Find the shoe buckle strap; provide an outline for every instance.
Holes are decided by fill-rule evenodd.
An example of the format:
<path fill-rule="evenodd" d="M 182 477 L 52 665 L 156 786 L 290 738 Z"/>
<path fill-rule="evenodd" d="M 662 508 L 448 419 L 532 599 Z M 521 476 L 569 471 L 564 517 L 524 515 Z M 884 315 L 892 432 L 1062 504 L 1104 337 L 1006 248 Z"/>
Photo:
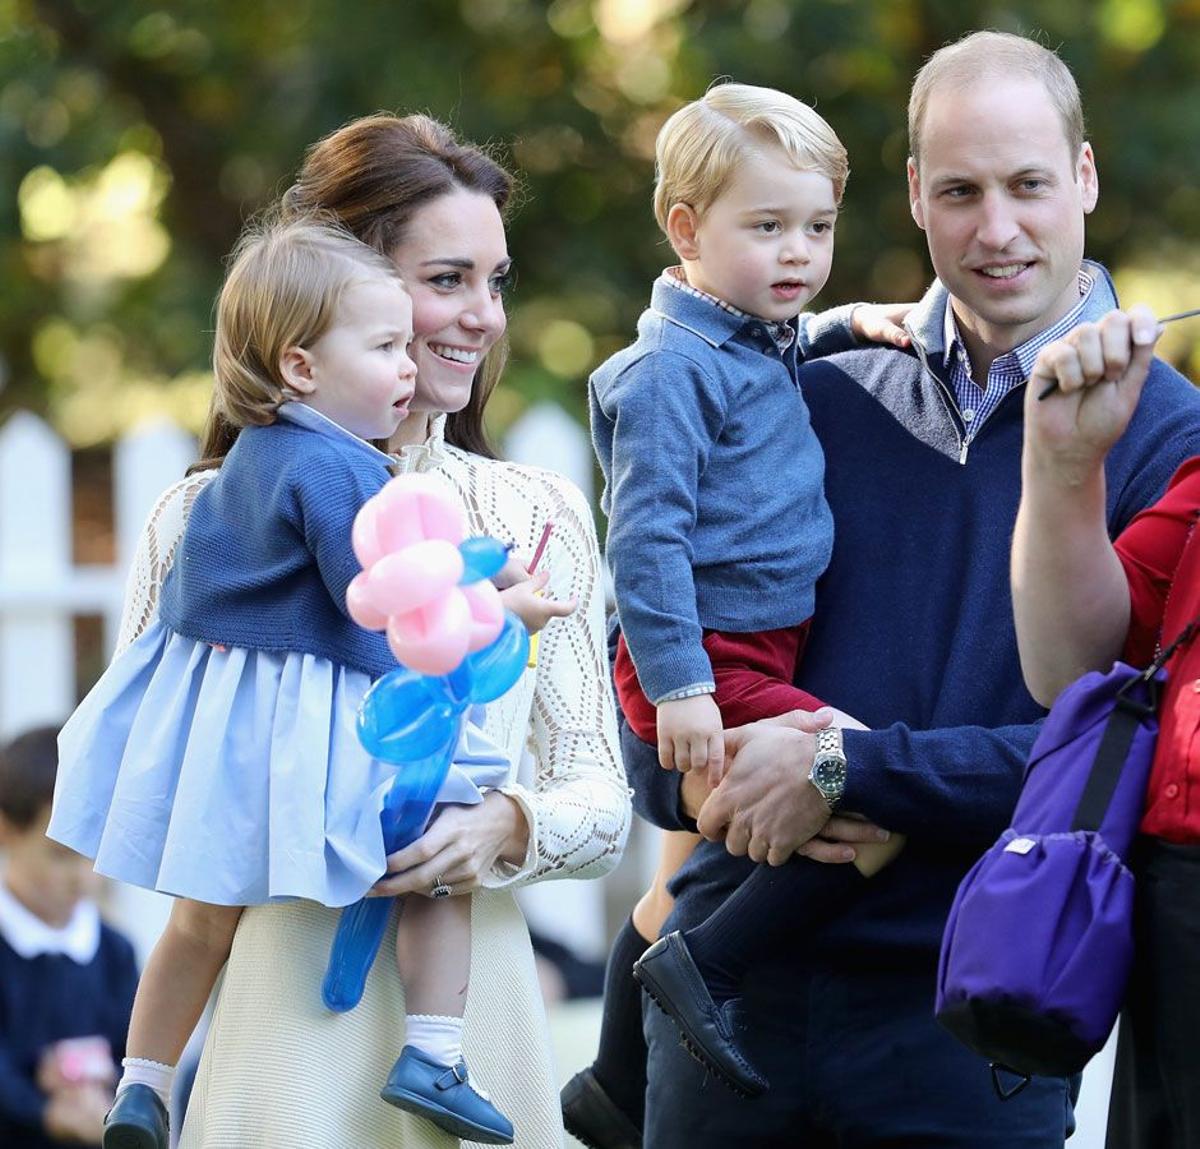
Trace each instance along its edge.
<path fill-rule="evenodd" d="M 468 1080 L 468 1072 L 464 1061 L 460 1061 L 451 1067 L 435 1081 L 436 1087 L 442 1090 L 447 1090 L 461 1084 L 466 1084 Z"/>

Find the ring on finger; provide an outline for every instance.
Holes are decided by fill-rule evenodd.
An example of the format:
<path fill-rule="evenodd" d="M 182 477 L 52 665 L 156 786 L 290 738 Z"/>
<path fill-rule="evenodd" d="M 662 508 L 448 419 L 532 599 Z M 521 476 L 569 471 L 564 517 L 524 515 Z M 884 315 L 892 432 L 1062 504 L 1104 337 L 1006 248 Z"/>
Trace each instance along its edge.
<path fill-rule="evenodd" d="M 437 875 L 431 890 L 431 897 L 438 900 L 452 895 L 452 887 L 445 883 L 441 875 Z"/>

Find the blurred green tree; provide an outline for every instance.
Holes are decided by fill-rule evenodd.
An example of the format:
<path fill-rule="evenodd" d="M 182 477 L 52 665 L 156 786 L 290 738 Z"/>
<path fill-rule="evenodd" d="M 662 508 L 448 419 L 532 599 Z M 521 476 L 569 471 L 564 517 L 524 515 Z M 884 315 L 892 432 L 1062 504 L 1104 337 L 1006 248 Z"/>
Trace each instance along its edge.
<path fill-rule="evenodd" d="M 1035 33 L 1060 50 L 1080 79 L 1102 178 L 1101 204 L 1089 226 L 1089 252 L 1116 269 L 1125 294 L 1168 309 L 1197 304 L 1200 292 L 1200 4 L 1195 0 L 1015 0 L 1011 2 L 796 0 L 415 0 L 401 5 L 383 0 L 184 0 L 159 6 L 128 0 L 0 0 L 0 272 L 5 279 L 0 318 L 0 410 L 20 405 L 44 411 L 78 444 L 105 441 L 148 410 L 162 409 L 195 426 L 206 402 L 212 297 L 241 222 L 284 190 L 308 145 L 350 118 L 376 109 L 423 110 L 450 122 L 467 138 L 492 144 L 523 179 L 509 235 L 521 277 L 510 315 L 514 362 L 493 414 L 502 425 L 531 400 L 549 395 L 580 414 L 589 367 L 629 338 L 653 276 L 670 258 L 650 211 L 653 137 L 665 116 L 721 75 L 786 89 L 817 105 L 849 146 L 852 165 L 833 276 L 821 301 L 914 298 L 930 275 L 921 236 L 909 217 L 904 177 L 907 85 L 920 62 L 936 47 L 977 26 Z M 1200 374 L 1200 331 L 1172 332 L 1171 356 Z"/>

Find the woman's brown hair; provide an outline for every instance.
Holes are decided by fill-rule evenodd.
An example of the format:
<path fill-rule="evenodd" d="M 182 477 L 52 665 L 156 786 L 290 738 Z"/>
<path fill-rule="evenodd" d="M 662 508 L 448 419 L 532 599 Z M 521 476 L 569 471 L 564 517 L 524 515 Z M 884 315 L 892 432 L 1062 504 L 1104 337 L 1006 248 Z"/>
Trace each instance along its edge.
<path fill-rule="evenodd" d="M 512 177 L 480 148 L 459 142 L 448 126 L 420 113 L 406 116 L 381 113 L 353 120 L 310 147 L 296 181 L 285 194 L 281 206 L 282 215 L 327 212 L 336 217 L 352 234 L 387 257 L 404 241 L 413 216 L 424 205 L 459 188 L 489 196 L 503 215 L 512 193 Z M 467 406 L 447 417 L 445 437 L 454 446 L 490 458 L 498 457 L 484 430 L 483 411 L 503 370 L 508 348 L 502 339 L 488 352 L 478 370 Z M 202 437 L 200 469 L 219 465 L 237 435 L 214 407 L 210 412 Z"/>

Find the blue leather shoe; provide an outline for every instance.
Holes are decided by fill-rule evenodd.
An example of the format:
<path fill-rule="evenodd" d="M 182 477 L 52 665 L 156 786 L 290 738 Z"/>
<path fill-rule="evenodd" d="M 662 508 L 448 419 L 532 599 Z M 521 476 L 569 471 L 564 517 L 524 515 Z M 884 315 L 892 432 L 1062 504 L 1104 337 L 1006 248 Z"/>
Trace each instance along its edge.
<path fill-rule="evenodd" d="M 462 1059 L 451 1068 L 434 1061 L 410 1045 L 405 1045 L 379 1096 L 393 1106 L 425 1117 L 446 1131 L 462 1139 L 489 1144 L 511 1144 L 514 1136 L 512 1123 L 494 1106 L 485 1094 L 470 1083 L 466 1063 Z"/>
<path fill-rule="evenodd" d="M 678 1027 L 689 1052 L 735 1093 L 750 1098 L 758 1097 L 768 1090 L 769 1084 L 747 1059 L 737 1044 L 736 1035 L 741 1029 L 741 999 L 736 997 L 718 1005 L 711 996 L 680 932 L 675 931 L 659 939 L 634 964 L 632 973 L 643 989 Z"/>
<path fill-rule="evenodd" d="M 104 1149 L 169 1149 L 169 1129 L 168 1114 L 157 1094 L 147 1085 L 134 1083 L 121 1090 L 105 1118 L 102 1144 Z"/>

